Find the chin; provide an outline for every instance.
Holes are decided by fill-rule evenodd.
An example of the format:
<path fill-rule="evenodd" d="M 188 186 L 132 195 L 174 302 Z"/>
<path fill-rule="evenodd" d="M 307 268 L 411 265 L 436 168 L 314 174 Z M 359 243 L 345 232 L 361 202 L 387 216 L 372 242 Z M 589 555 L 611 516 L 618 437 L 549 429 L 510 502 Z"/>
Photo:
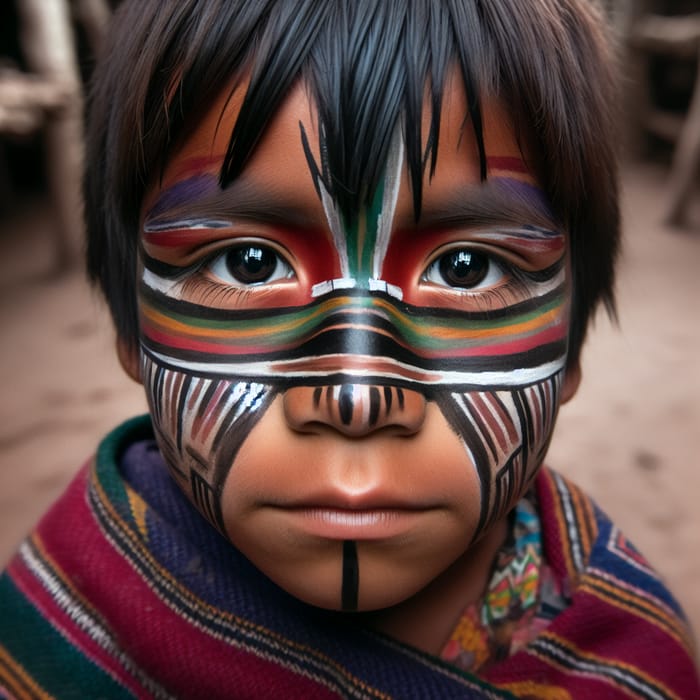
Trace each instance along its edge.
<path fill-rule="evenodd" d="M 341 591 L 342 585 L 338 579 L 333 585 L 323 586 L 317 580 L 311 587 L 305 582 L 276 583 L 291 595 L 305 603 L 322 609 L 340 612 L 354 613 L 371 612 L 385 609 L 400 604 L 414 595 L 420 590 L 422 586 L 412 587 L 405 590 L 392 585 L 387 585 L 386 581 L 382 584 L 378 582 L 374 585 L 368 584 L 359 588 L 356 605 L 350 606 L 344 604 Z"/>
<path fill-rule="evenodd" d="M 439 577 L 440 569 L 434 571 L 428 566 L 402 566 L 398 563 L 382 562 L 380 567 L 361 559 L 355 588 L 344 580 L 342 562 L 338 560 L 325 562 L 305 562 L 283 569 L 278 566 L 264 566 L 269 562 L 252 561 L 266 576 L 292 596 L 306 603 L 323 609 L 347 612 L 370 612 L 393 607 L 411 598 L 429 585 L 434 575 Z"/>

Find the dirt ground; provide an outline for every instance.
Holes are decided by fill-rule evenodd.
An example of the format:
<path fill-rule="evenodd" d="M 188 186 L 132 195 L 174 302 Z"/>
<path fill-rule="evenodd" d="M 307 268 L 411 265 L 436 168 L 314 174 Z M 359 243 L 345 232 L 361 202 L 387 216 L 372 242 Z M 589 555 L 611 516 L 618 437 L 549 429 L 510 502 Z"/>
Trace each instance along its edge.
<path fill-rule="evenodd" d="M 700 422 L 700 274 L 700 226 L 683 232 L 667 230 L 661 224 L 666 172 L 658 166 L 627 167 L 624 178 L 625 248 L 618 284 L 621 327 L 616 329 L 604 316 L 597 320 L 584 354 L 584 381 L 576 399 L 563 408 L 548 461 L 587 489 L 658 568 L 685 607 L 695 629 L 700 631 Z M 0 565 L 7 560 L 21 538 L 63 488 L 106 431 L 125 418 L 146 410 L 141 388 L 123 376 L 115 358 L 110 324 L 102 304 L 88 289 L 79 271 L 58 279 L 50 275 L 51 214 L 45 202 L 33 200 L 0 220 L 0 381 L 3 388 L 0 404 Z"/>

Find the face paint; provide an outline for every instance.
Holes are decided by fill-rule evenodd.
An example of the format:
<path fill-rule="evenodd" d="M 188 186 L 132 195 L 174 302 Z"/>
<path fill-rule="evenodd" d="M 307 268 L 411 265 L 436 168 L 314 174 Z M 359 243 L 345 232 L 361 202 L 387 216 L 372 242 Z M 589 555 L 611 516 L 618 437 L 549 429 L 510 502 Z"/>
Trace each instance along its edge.
<path fill-rule="evenodd" d="M 318 561 L 318 588 L 340 590 L 340 608 L 357 610 L 389 603 L 378 592 L 395 566 L 408 572 L 407 592 L 441 571 L 502 519 L 532 481 L 547 448 L 556 413 L 566 354 L 569 296 L 564 235 L 553 227 L 542 196 L 519 159 L 508 156 L 489 158 L 489 183 L 467 182 L 455 190 L 452 177 L 428 191 L 419 227 L 399 223 L 412 220 L 401 197 L 402 141 L 396 135 L 383 182 L 366 207 L 350 218 L 337 211 L 330 190 L 331 173 L 314 156 L 304 129 L 288 161 L 298 166 L 288 181 L 268 185 L 274 194 L 305 178 L 307 185 L 288 215 L 266 204 L 251 182 L 233 183 L 237 197 L 220 190 L 206 159 L 189 157 L 163 186 L 144 218 L 140 313 L 143 373 L 159 445 L 177 481 L 206 517 L 279 584 L 313 604 L 338 607 L 338 594 L 327 597 L 299 578 Z M 274 165 L 262 172 L 254 160 L 249 167 L 253 184 L 277 177 Z M 445 537 L 437 536 L 447 513 L 454 521 Z M 447 426 L 436 440 L 414 436 Z M 334 518 L 349 511 L 368 514 L 361 518 Z M 258 162 L 269 158 L 263 142 Z M 461 504 L 448 504 L 460 492 Z"/>
<path fill-rule="evenodd" d="M 256 383 L 230 381 L 226 379 L 198 376 L 174 370 L 154 362 L 144 350 L 142 354 L 142 377 L 147 390 L 150 411 L 157 434 L 159 447 L 176 480 L 207 519 L 221 531 L 225 530 L 221 510 L 221 494 L 223 482 L 243 440 L 265 411 L 274 395 L 271 387 Z"/>
<path fill-rule="evenodd" d="M 392 231 L 393 215 L 399 191 L 403 161 L 403 145 L 399 130 L 395 130 L 386 165 L 385 175 L 366 210 L 350 220 L 340 212 L 329 190 L 332 175 L 324 159 L 320 168 L 313 156 L 305 129 L 302 124 L 301 135 L 305 156 L 317 190 L 322 202 L 339 261 L 342 277 L 338 279 L 325 281 L 312 287 L 312 295 L 317 296 L 339 289 L 358 287 L 375 291 L 384 291 L 400 299 L 402 295 L 401 289 L 380 279 L 380 274 Z M 325 150 L 321 143 L 321 154 Z"/>
<path fill-rule="evenodd" d="M 342 579 L 341 602 L 341 610 L 348 612 L 353 612 L 357 610 L 358 604 L 359 574 L 359 568 L 356 543 L 352 541 L 347 540 L 343 542 L 343 566 Z"/>
<path fill-rule="evenodd" d="M 561 367 L 566 348 L 566 328 L 561 324 L 567 308 L 563 265 L 554 272 L 554 278 L 540 284 L 542 295 L 502 311 L 463 313 L 401 305 L 381 293 L 332 293 L 305 307 L 273 309 L 259 313 L 211 310 L 203 320 L 200 309 L 182 302 L 176 313 L 169 302 L 144 280 L 141 305 L 143 336 L 152 357 L 162 363 L 194 373 L 221 373 L 256 380 L 271 379 L 281 383 L 300 381 L 326 381 L 331 374 L 361 381 L 368 378 L 412 384 L 469 387 L 500 386 L 521 386 L 548 377 Z"/>

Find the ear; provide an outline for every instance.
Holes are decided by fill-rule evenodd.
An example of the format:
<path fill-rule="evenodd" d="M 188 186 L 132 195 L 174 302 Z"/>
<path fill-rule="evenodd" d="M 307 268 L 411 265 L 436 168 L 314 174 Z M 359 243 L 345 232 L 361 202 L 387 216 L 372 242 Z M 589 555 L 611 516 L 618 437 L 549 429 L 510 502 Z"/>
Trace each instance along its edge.
<path fill-rule="evenodd" d="M 141 383 L 140 366 L 140 361 L 138 344 L 130 343 L 126 342 L 123 338 L 118 337 L 116 343 L 117 354 L 121 365 L 128 376 L 138 383 Z"/>
<path fill-rule="evenodd" d="M 560 403 L 563 404 L 569 401 L 577 392 L 581 379 L 582 374 L 579 360 L 567 366 L 561 390 Z"/>

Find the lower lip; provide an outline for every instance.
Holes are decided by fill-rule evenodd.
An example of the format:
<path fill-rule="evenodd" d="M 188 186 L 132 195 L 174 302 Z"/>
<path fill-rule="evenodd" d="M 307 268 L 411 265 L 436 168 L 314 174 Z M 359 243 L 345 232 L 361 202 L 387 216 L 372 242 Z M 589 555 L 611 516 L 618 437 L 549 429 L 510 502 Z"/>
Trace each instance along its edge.
<path fill-rule="evenodd" d="M 330 539 L 357 540 L 384 539 L 404 534 L 414 526 L 422 511 L 402 509 L 354 510 L 322 508 L 301 508 L 286 511 L 294 520 L 296 525 L 308 534 Z"/>

